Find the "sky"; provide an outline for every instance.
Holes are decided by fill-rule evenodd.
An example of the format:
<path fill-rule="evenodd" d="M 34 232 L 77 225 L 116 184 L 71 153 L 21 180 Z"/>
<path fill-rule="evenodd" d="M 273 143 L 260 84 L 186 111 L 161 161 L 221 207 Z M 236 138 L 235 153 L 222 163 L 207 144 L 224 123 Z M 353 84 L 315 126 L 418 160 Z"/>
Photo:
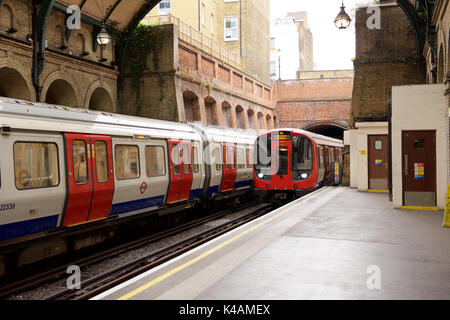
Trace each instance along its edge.
<path fill-rule="evenodd" d="M 355 39 L 354 16 L 354 10 L 357 4 L 370 1 L 358 0 L 344 0 L 346 11 L 351 17 L 353 21 L 350 27 L 345 30 L 339 30 L 334 24 L 334 20 L 339 12 L 343 0 L 270 0 L 271 20 L 285 16 L 289 12 L 304 11 L 308 11 L 308 23 L 313 34 L 314 50 L 314 61 L 316 70 L 354 69 L 352 60 L 355 56 Z"/>

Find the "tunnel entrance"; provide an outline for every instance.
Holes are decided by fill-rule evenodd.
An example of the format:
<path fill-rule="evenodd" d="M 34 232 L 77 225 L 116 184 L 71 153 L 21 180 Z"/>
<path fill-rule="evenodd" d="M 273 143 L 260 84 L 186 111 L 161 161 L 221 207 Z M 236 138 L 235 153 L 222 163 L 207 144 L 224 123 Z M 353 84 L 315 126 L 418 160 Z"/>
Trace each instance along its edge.
<path fill-rule="evenodd" d="M 305 130 L 333 138 L 341 140 L 343 140 L 344 134 L 345 129 L 341 127 L 335 125 L 325 124 L 315 124 L 317 125 L 308 126 L 303 129 Z"/>

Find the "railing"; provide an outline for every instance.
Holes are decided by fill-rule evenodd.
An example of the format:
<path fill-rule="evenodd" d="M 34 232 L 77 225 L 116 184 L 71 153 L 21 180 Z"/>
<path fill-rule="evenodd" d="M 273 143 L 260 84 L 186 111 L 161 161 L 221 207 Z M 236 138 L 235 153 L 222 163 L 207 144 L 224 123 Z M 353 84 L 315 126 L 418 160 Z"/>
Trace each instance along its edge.
<path fill-rule="evenodd" d="M 197 30 L 170 14 L 166 15 L 152 16 L 145 17 L 142 22 L 149 25 L 158 25 L 173 24 L 178 26 L 178 38 L 204 51 L 214 57 L 240 70 L 241 70 L 241 59 L 240 54 L 232 51 L 221 45 L 212 39 L 204 35 Z"/>

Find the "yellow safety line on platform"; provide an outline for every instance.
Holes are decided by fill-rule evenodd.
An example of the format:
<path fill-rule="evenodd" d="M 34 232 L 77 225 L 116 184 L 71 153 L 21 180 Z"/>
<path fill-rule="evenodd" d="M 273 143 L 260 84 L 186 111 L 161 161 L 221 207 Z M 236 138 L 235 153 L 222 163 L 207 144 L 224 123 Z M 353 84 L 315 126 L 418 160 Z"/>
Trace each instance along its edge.
<path fill-rule="evenodd" d="M 434 207 L 418 206 L 403 206 L 402 209 L 407 210 L 425 211 L 438 211 L 439 209 L 438 207 Z"/>
<path fill-rule="evenodd" d="M 448 228 L 450 228 L 450 183 L 447 188 L 447 194 L 445 211 L 444 216 L 444 221 L 442 226 Z"/>
<path fill-rule="evenodd" d="M 368 192 L 375 193 L 389 193 L 389 190 L 379 189 L 369 189 Z"/>
<path fill-rule="evenodd" d="M 190 266 L 203 259 L 222 248 L 235 241 L 239 239 L 245 235 L 253 231 L 270 222 L 283 215 L 289 211 L 299 206 L 305 202 L 317 196 L 330 189 L 328 187 L 323 190 L 292 206 L 279 213 L 271 218 L 266 220 L 234 237 L 213 248 L 197 257 L 189 261 L 182 265 L 177 267 L 140 287 L 120 297 L 118 300 L 127 300 L 146 290 L 184 269 Z"/>

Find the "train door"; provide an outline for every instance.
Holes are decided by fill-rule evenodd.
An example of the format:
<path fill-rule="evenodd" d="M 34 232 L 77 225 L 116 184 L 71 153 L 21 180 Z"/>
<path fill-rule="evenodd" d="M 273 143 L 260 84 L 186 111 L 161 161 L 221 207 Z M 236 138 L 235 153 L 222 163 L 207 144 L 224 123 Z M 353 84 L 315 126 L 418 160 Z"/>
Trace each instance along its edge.
<path fill-rule="evenodd" d="M 68 181 L 68 196 L 65 213 L 64 222 L 64 226 L 70 226 L 90 221 L 106 218 L 109 214 L 114 190 L 114 186 L 112 176 L 112 170 L 111 141 L 109 137 L 101 136 L 92 136 L 84 134 L 78 134 L 66 133 L 65 136 L 67 159 Z M 95 164 L 95 143 L 99 148 L 99 162 Z M 105 173 L 104 166 L 109 166 Z"/>
<path fill-rule="evenodd" d="M 369 190 L 381 190 L 388 191 L 388 152 L 389 144 L 387 135 L 368 135 L 368 158 Z"/>
<path fill-rule="evenodd" d="M 291 167 L 292 169 L 292 160 L 290 156 L 288 156 L 292 154 L 292 146 L 291 137 L 290 133 L 279 132 L 278 134 L 274 134 L 273 138 L 272 149 L 273 160 L 272 177 L 273 185 L 275 189 L 279 189 L 281 190 L 290 188 L 290 184 L 292 175 Z"/>
<path fill-rule="evenodd" d="M 173 203 L 189 199 L 189 197 L 193 179 L 192 168 L 190 161 L 191 147 L 190 142 L 175 141 L 169 140 L 169 152 L 170 174 L 170 184 L 167 201 L 169 203 Z"/>
<path fill-rule="evenodd" d="M 436 131 L 403 131 L 402 151 L 403 155 L 403 184 L 403 206 L 411 206 L 432 207 L 436 206 Z"/>
<path fill-rule="evenodd" d="M 222 182 L 220 190 L 222 192 L 231 190 L 234 188 L 237 175 L 236 158 L 236 145 L 232 144 L 223 143 L 222 147 L 223 155 L 223 175 Z"/>
<path fill-rule="evenodd" d="M 91 163 L 93 170 L 93 190 L 92 203 L 89 216 L 89 220 L 96 220 L 106 218 L 110 212 L 114 191 L 114 183 L 111 138 L 108 136 L 91 136 L 91 141 L 92 163 Z"/>

